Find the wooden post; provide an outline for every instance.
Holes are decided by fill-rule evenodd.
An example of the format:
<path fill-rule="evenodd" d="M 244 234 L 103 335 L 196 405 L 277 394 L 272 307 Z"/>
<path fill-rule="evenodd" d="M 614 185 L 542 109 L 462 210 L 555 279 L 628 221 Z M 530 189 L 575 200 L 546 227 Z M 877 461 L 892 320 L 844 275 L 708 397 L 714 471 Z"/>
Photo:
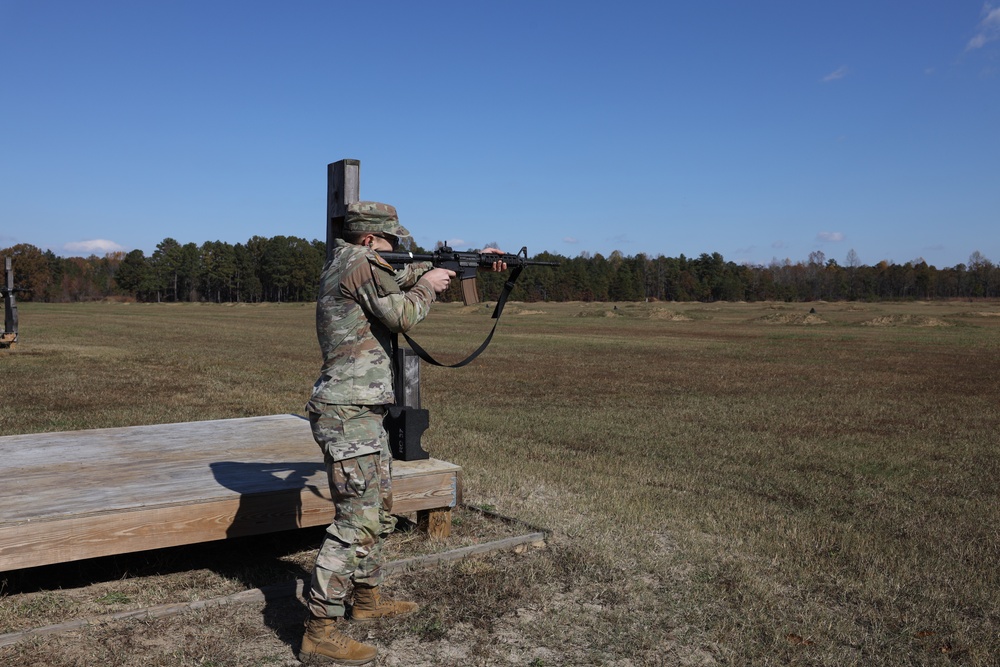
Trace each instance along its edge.
<path fill-rule="evenodd" d="M 347 205 L 359 201 L 360 161 L 355 159 L 344 159 L 328 165 L 328 194 L 327 217 L 327 254 L 326 259 L 330 260 L 335 240 L 342 237 L 342 228 Z"/>
<path fill-rule="evenodd" d="M 420 384 L 420 358 L 411 348 L 397 345 L 395 347 L 395 355 L 393 368 L 394 374 L 394 391 L 396 398 L 396 405 L 417 409 L 421 409 Z"/>
<path fill-rule="evenodd" d="M 431 539 L 443 539 L 449 537 L 451 533 L 451 513 L 450 508 L 439 508 L 441 509 L 422 510 L 417 512 L 418 522 L 417 520 L 418 529 L 426 533 Z"/>
<path fill-rule="evenodd" d="M 3 296 L 5 316 L 4 321 L 4 328 L 0 333 L 0 347 L 14 348 L 17 342 L 18 334 L 18 319 L 11 257 L 5 257 L 5 286 L 1 291 Z"/>

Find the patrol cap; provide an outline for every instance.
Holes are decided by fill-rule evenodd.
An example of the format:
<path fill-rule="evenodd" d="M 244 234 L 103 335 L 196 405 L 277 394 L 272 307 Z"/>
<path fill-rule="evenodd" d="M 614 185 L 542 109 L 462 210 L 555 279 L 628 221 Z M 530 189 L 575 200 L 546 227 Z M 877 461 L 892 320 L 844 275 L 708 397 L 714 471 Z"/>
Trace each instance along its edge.
<path fill-rule="evenodd" d="M 410 237 L 409 232 L 400 224 L 395 207 L 384 203 L 367 201 L 361 201 L 348 204 L 344 222 L 344 231 L 351 232 L 360 232 L 381 233 L 391 235 L 403 240 Z"/>

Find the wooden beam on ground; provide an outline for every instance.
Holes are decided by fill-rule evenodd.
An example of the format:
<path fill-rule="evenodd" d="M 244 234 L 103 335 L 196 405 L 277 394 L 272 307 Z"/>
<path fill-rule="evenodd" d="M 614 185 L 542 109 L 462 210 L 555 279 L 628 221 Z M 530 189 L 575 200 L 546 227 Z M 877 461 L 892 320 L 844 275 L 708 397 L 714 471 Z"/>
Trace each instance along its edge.
<path fill-rule="evenodd" d="M 279 598 L 295 596 L 301 598 L 306 583 L 303 579 L 243 591 L 215 598 L 184 603 L 168 603 L 86 619 L 79 619 L 42 627 L 0 635 L 0 648 L 26 639 L 74 631 L 87 627 L 101 625 L 120 620 L 161 618 L 185 612 L 236 603 L 262 602 Z M 482 554 L 507 549 L 525 549 L 530 546 L 540 548 L 545 546 L 545 533 L 536 532 L 457 549 L 385 563 L 382 568 L 386 573 L 411 572 L 438 566 Z"/>
<path fill-rule="evenodd" d="M 331 523 L 334 513 L 321 453 L 313 441 L 308 421 L 294 414 L 259 417 L 0 437 L 0 567 L 2 571 Z M 394 461 L 394 514 L 450 509 L 461 501 L 461 468 L 446 461 Z"/>

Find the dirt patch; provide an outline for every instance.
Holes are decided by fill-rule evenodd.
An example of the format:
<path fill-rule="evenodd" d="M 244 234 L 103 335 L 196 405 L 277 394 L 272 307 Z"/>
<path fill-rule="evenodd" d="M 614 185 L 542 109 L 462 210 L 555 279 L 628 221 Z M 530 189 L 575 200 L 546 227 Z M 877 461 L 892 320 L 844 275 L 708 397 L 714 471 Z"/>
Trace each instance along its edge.
<path fill-rule="evenodd" d="M 650 319 L 672 321 L 691 321 L 693 319 L 683 314 L 668 310 L 662 309 L 657 309 L 650 312 Z"/>
<path fill-rule="evenodd" d="M 980 311 L 972 311 L 968 312 L 957 313 L 953 316 L 957 317 L 984 318 L 1000 317 L 1000 312 Z"/>
<path fill-rule="evenodd" d="M 924 316 L 908 315 L 892 315 L 890 316 L 880 316 L 861 323 L 861 326 L 888 327 L 901 326 L 930 327 L 948 327 L 954 325 L 938 318 Z"/>
<path fill-rule="evenodd" d="M 603 310 L 594 310 L 580 311 L 573 317 L 590 318 L 609 318 L 620 317 L 624 314 L 616 309 L 607 310 L 601 309 Z"/>
<path fill-rule="evenodd" d="M 654 308 L 652 309 L 628 307 L 609 309 L 582 311 L 578 312 L 574 317 L 597 318 L 613 318 L 626 317 L 632 319 L 647 319 L 667 321 L 690 321 L 693 319 L 681 313 L 661 308 Z"/>
<path fill-rule="evenodd" d="M 480 303 L 469 305 L 464 305 L 457 308 L 455 312 L 462 314 L 477 315 L 492 315 L 496 307 L 496 302 L 480 302 Z M 504 314 L 517 315 L 526 315 L 541 314 L 545 311 L 528 309 L 521 304 L 513 302 L 507 302 L 503 311 Z"/>
<path fill-rule="evenodd" d="M 495 304 L 487 302 L 483 302 L 476 304 L 459 307 L 456 312 L 463 314 L 467 314 L 490 313 L 495 308 Z M 514 312 L 514 306 L 508 305 L 505 312 Z"/>
<path fill-rule="evenodd" d="M 828 322 L 815 314 L 784 314 L 774 313 L 760 317 L 756 321 L 762 324 L 797 325 L 817 325 L 828 324 Z"/>

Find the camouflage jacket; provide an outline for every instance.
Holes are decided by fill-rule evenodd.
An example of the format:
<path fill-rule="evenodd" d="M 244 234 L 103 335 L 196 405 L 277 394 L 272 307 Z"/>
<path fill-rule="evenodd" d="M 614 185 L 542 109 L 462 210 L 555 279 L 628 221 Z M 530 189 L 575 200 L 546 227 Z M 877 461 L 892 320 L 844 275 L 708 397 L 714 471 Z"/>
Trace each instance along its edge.
<path fill-rule="evenodd" d="M 391 333 L 409 330 L 426 316 L 436 295 L 427 282 L 419 282 L 419 277 L 432 267 L 429 262 L 411 264 L 397 272 L 373 250 L 338 239 L 331 258 L 324 267 L 321 277 L 316 313 L 317 333 L 324 363 L 305 409 L 322 414 L 324 405 L 388 405 L 394 401 L 391 356 Z"/>

